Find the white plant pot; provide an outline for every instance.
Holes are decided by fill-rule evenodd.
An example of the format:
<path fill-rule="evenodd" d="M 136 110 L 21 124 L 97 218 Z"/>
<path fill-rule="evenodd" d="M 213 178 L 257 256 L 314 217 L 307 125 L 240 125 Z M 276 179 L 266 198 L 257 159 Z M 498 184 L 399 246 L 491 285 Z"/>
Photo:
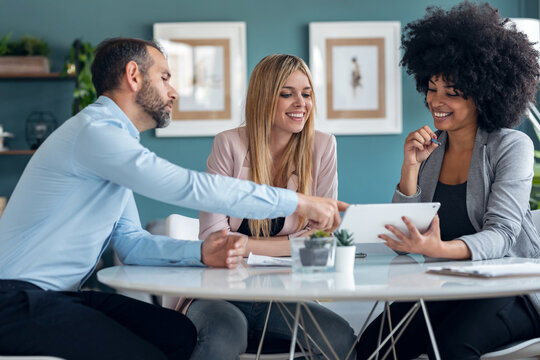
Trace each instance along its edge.
<path fill-rule="evenodd" d="M 335 273 L 335 285 L 336 289 L 341 290 L 354 290 L 355 288 L 355 281 L 354 272 L 352 271 L 341 271 Z"/>
<path fill-rule="evenodd" d="M 338 246 L 336 249 L 335 268 L 336 272 L 351 272 L 354 270 L 356 246 Z"/>

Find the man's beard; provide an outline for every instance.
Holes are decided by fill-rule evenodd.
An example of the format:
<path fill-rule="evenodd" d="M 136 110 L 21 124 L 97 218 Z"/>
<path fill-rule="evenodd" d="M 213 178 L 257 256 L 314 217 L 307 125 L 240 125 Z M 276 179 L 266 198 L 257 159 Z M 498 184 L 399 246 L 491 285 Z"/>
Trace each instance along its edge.
<path fill-rule="evenodd" d="M 172 105 L 173 101 L 162 101 L 157 90 L 153 87 L 145 76 L 143 79 L 142 87 L 136 97 L 136 103 L 142 107 L 145 112 L 153 118 L 156 123 L 156 128 L 165 128 L 171 123 L 171 117 L 166 108 L 168 105 Z"/>

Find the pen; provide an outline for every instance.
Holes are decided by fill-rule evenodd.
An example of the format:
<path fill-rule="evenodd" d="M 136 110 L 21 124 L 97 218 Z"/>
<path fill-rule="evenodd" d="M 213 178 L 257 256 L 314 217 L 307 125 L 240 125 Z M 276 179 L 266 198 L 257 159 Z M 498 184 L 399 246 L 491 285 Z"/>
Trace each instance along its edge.
<path fill-rule="evenodd" d="M 434 138 L 429 139 L 432 141 L 430 142 L 432 142 L 438 145 L 438 146 L 442 145 L 442 143 L 438 141 Z"/>

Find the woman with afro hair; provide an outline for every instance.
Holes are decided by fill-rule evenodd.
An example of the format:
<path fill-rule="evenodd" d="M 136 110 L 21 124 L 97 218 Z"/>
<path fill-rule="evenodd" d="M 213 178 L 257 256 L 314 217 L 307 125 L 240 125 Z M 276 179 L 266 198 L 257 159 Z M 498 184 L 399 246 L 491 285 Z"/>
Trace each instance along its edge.
<path fill-rule="evenodd" d="M 401 178 L 394 195 L 393 202 L 441 202 L 441 207 L 427 232 L 421 233 L 408 219 L 403 218 L 411 235 L 404 234 L 394 227 L 386 226 L 399 241 L 385 235 L 379 235 L 389 247 L 399 252 L 414 253 L 436 258 L 484 260 L 510 256 L 536 258 L 540 256 L 540 239 L 534 226 L 528 202 L 533 176 L 533 143 L 526 134 L 510 128 L 517 125 L 535 95 L 539 76 L 538 55 L 526 37 L 489 5 L 464 2 L 447 11 L 431 6 L 424 17 L 407 25 L 402 36 L 403 57 L 402 64 L 415 79 L 417 90 L 425 96 L 425 102 L 432 116 L 436 133 L 427 125 L 409 134 L 405 141 Z M 478 359 L 484 354 L 514 341 L 540 336 L 540 298 L 534 295 L 490 299 L 427 302 L 427 307 L 442 359 Z M 412 359 L 424 353 L 435 358 L 423 316 L 419 311 L 396 344 L 397 359 Z M 368 328 L 357 345 L 357 359 L 366 359 L 376 347 L 381 320 L 381 315 Z M 396 324 L 411 307 L 413 303 L 393 303 L 391 307 L 391 319 Z M 384 332 L 389 333 L 386 323 Z"/>

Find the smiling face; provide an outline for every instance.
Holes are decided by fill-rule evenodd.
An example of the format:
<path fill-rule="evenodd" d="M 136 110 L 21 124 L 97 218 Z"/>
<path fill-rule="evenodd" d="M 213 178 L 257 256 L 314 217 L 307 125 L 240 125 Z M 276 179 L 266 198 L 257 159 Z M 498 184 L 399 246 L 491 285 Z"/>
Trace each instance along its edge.
<path fill-rule="evenodd" d="M 177 98 L 178 94 L 169 82 L 171 76 L 166 58 L 156 49 L 148 46 L 147 51 L 152 60 L 152 64 L 143 75 L 143 81 L 141 89 L 137 94 L 136 99 L 136 103 L 140 105 L 145 112 L 155 121 L 155 128 L 162 128 L 169 125 L 173 102 Z"/>
<path fill-rule="evenodd" d="M 277 104 L 274 121 L 272 128 L 272 133 L 277 135 L 280 134 L 290 137 L 293 133 L 297 133 L 302 131 L 312 109 L 312 89 L 308 77 L 301 71 L 297 70 L 289 76 L 284 85 L 280 90 Z"/>
<path fill-rule="evenodd" d="M 428 90 L 426 96 L 426 102 L 432 114 L 434 121 L 434 125 L 438 130 L 453 131 L 460 130 L 466 128 L 470 128 L 476 130 L 478 117 L 475 104 L 471 97 L 465 99 L 460 91 L 455 89 L 453 83 L 444 80 L 443 76 L 432 76 L 429 82 Z"/>

